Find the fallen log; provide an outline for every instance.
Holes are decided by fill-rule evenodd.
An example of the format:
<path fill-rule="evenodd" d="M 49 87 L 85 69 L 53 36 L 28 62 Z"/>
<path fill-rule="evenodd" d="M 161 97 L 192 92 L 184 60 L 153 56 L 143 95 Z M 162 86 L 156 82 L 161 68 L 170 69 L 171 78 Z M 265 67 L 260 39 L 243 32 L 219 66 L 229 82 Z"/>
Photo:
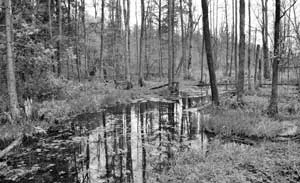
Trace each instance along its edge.
<path fill-rule="evenodd" d="M 165 87 L 166 86 L 168 86 L 168 82 L 167 84 L 160 85 L 155 87 L 150 88 L 150 90 L 153 90 Z"/>
<path fill-rule="evenodd" d="M 20 136 L 13 141 L 12 143 L 0 152 L 0 159 L 4 158 L 3 157 L 17 146 L 21 144 L 22 143 L 23 135 Z"/>

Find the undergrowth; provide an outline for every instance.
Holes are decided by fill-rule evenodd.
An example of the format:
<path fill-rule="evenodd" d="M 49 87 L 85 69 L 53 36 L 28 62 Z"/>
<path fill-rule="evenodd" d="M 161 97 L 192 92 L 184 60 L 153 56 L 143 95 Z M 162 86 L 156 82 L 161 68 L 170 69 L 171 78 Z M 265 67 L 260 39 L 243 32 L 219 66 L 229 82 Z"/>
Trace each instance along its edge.
<path fill-rule="evenodd" d="M 298 182 L 300 179 L 299 169 L 300 171 L 300 161 L 299 157 L 300 153 L 300 149 L 299 144 L 290 142 L 284 143 L 265 143 L 258 147 L 234 145 L 222 144 L 219 140 L 215 140 L 210 145 L 207 152 L 205 153 L 195 150 L 177 154 L 169 170 L 158 174 L 152 174 L 151 182 L 168 182 L 203 183 L 209 183 L 213 182 L 218 183 L 230 183 L 234 182 L 238 183 L 255 182 Z"/>
<path fill-rule="evenodd" d="M 27 91 L 26 97 L 33 99 L 32 110 L 33 115 L 29 118 L 25 116 L 24 111 L 22 109 L 22 117 L 17 122 L 13 123 L 10 122 L 4 112 L 7 110 L 6 100 L 0 100 L 1 107 L 0 110 L 0 132 L 2 132 L 0 138 L 5 138 L 11 136 L 12 138 L 16 136 L 15 134 L 22 134 L 26 123 L 30 123 L 33 126 L 39 126 L 40 122 L 45 122 L 50 126 L 53 122 L 62 121 L 71 117 L 84 113 L 88 113 L 99 112 L 105 108 L 119 104 L 127 104 L 137 99 L 151 97 L 156 95 L 148 89 L 155 83 L 151 83 L 145 88 L 136 87 L 130 90 L 124 90 L 116 89 L 113 82 L 103 83 L 96 81 L 84 81 L 86 82 L 69 81 L 62 78 L 49 77 L 49 85 L 48 90 L 44 90 L 44 92 L 38 92 L 41 96 L 34 95 Z M 24 99 L 20 101 L 20 106 L 24 109 Z M 5 98 L 1 94 L 0 99 Z"/>

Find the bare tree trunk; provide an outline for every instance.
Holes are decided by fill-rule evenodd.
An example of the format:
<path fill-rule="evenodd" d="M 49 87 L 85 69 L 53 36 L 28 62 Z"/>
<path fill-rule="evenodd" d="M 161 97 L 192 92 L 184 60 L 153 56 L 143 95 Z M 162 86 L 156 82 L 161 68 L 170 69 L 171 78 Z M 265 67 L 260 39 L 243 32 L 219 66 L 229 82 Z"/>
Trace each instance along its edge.
<path fill-rule="evenodd" d="M 12 22 L 12 13 L 11 0 L 6 0 L 5 3 L 5 9 L 6 31 L 6 47 L 7 51 L 6 55 L 7 63 L 7 82 L 8 88 L 10 112 L 13 119 L 15 119 L 19 117 L 20 116 L 20 112 L 18 106 L 18 100 L 16 88 L 15 70 L 15 66 L 14 62 L 12 49 L 13 45 L 12 36 L 13 27 Z"/>
<path fill-rule="evenodd" d="M 61 0 L 59 0 L 57 1 L 58 15 L 58 26 L 59 24 L 58 33 L 57 50 L 57 58 L 58 68 L 57 73 L 58 71 L 58 76 L 60 76 L 62 71 L 62 49 L 61 51 L 62 47 L 62 15 Z"/>
<path fill-rule="evenodd" d="M 264 60 L 264 55 L 265 51 L 264 53 L 265 47 L 265 38 L 266 40 L 265 35 L 265 5 L 264 0 L 261 0 L 262 12 L 262 23 L 261 27 L 262 39 L 262 56 Z M 259 75 L 258 76 L 259 78 Z"/>
<path fill-rule="evenodd" d="M 256 88 L 256 82 L 257 76 L 256 78 L 257 74 L 257 64 L 256 53 L 256 49 L 257 35 L 257 28 L 255 28 L 254 44 L 253 48 L 254 52 L 253 50 L 253 55 L 255 60 L 253 61 L 255 61 L 254 65 L 255 63 L 254 70 L 255 70 L 254 77 L 254 82 L 253 80 L 254 84 L 254 88 Z"/>
<path fill-rule="evenodd" d="M 200 81 L 203 82 L 204 67 L 204 56 L 205 46 L 205 42 L 204 35 L 202 35 L 202 45 L 201 60 L 201 74 Z"/>
<path fill-rule="evenodd" d="M 72 31 L 71 16 L 71 0 L 68 0 L 68 33 L 67 31 L 68 35 L 71 35 Z M 72 63 L 71 64 L 70 62 L 69 56 L 67 59 L 67 79 L 70 79 L 70 63 L 71 65 L 71 68 L 73 68 Z M 72 38 L 69 38 L 69 45 L 71 42 Z"/>
<path fill-rule="evenodd" d="M 78 48 L 79 44 L 79 22 L 78 17 L 79 19 L 78 10 L 79 8 L 78 3 L 79 2 L 75 1 L 75 23 L 76 21 L 75 26 L 75 50 L 76 60 L 77 72 L 77 76 L 79 81 L 81 80 L 80 67 L 81 63 L 80 65 L 80 57 Z"/>
<path fill-rule="evenodd" d="M 281 17 L 280 13 L 281 9 L 281 4 L 280 0 L 276 0 L 275 19 L 275 24 L 274 43 L 274 55 L 273 68 L 272 87 L 270 103 L 268 110 L 269 115 L 273 116 L 278 113 L 278 67 L 280 60 L 280 21 Z"/>
<path fill-rule="evenodd" d="M 234 45 L 235 32 L 234 28 L 235 22 L 235 13 L 234 13 L 235 11 L 234 0 L 232 0 L 232 17 L 233 15 L 232 22 L 232 27 L 231 32 L 232 30 L 231 43 L 232 43 L 231 54 L 230 66 L 229 71 L 229 77 L 233 76 L 232 75 L 232 68 L 235 50 L 234 52 L 234 47 L 235 43 Z"/>
<path fill-rule="evenodd" d="M 49 31 L 48 29 L 50 38 L 50 43 L 51 43 L 53 38 L 52 29 L 52 8 L 51 6 L 52 0 L 48 0 L 48 16 L 49 20 L 48 25 Z M 51 57 L 52 72 L 55 73 L 56 68 L 54 62 L 53 63 L 53 58 Z"/>
<path fill-rule="evenodd" d="M 215 51 L 214 55 L 215 57 L 214 61 L 215 65 L 215 69 L 217 69 L 219 67 L 218 56 L 219 51 L 218 36 L 218 0 L 214 0 L 216 4 L 215 3 L 215 7 L 214 16 L 216 17 L 215 22 L 214 40 L 214 51 Z"/>
<path fill-rule="evenodd" d="M 127 0 L 127 8 L 128 6 L 127 14 L 128 18 L 127 16 L 128 20 L 128 49 L 129 55 L 128 53 L 129 64 L 128 62 L 129 68 L 130 80 L 131 82 L 131 79 L 132 69 L 130 69 L 131 59 L 131 38 L 130 40 L 131 36 L 130 21 L 130 11 L 131 13 L 130 9 L 131 3 L 130 5 L 130 0 Z"/>
<path fill-rule="evenodd" d="M 229 33 L 228 18 L 228 0 L 225 0 L 225 10 L 226 26 L 226 64 L 225 73 L 226 77 L 228 75 L 229 63 L 228 59 L 229 55 Z"/>
<path fill-rule="evenodd" d="M 115 55 L 114 53 L 115 61 L 115 79 L 123 78 L 122 77 L 123 75 L 121 74 L 120 51 L 120 44 L 117 44 L 121 42 L 121 31 L 122 27 L 121 22 L 122 11 L 120 1 L 122 0 L 117 0 L 115 6 L 115 14 L 113 23 L 114 22 L 115 22 L 114 35 L 114 43 Z"/>
<path fill-rule="evenodd" d="M 180 13 L 181 29 L 181 41 L 182 51 L 181 62 L 183 65 L 183 73 L 184 79 L 187 75 L 187 71 L 186 54 L 186 46 L 185 31 L 184 26 L 183 11 L 184 11 L 183 8 L 183 0 L 180 0 Z M 177 66 L 180 67 L 180 66 L 181 65 Z"/>
<path fill-rule="evenodd" d="M 168 0 L 168 85 L 169 89 L 172 93 L 173 90 L 174 78 L 174 1 L 172 0 Z"/>
<path fill-rule="evenodd" d="M 192 45 L 193 29 L 193 21 L 192 4 L 192 0 L 189 0 L 188 4 L 189 12 L 189 23 L 188 27 L 189 33 L 189 41 L 188 54 L 187 69 L 187 73 L 186 78 L 189 79 L 191 78 L 191 72 L 192 56 Z"/>
<path fill-rule="evenodd" d="M 161 2 L 161 0 L 159 0 L 159 6 L 158 4 L 159 8 L 158 6 L 159 10 L 158 24 L 159 28 L 158 26 L 159 43 L 159 76 L 161 80 L 163 76 L 163 70 L 162 55 L 162 32 L 161 28 L 162 29 L 161 23 L 162 19 L 161 21 L 162 17 L 161 19 L 162 12 L 161 7 L 162 9 L 161 5 L 162 7 Z"/>
<path fill-rule="evenodd" d="M 86 24 L 85 9 L 85 0 L 81 0 L 82 12 L 82 22 L 83 26 L 84 40 L 84 55 L 85 71 L 85 77 L 89 76 L 88 75 L 88 60 L 87 55 L 88 57 L 87 44 L 87 37 Z"/>
<path fill-rule="evenodd" d="M 143 44 L 144 48 L 144 61 L 146 70 L 146 74 L 145 79 L 148 79 L 150 71 L 150 65 L 148 57 L 148 30 L 147 32 L 148 26 L 148 3 L 146 6 L 145 18 L 144 31 L 144 46 Z"/>
<path fill-rule="evenodd" d="M 262 60 L 263 59 L 259 58 L 258 63 L 258 86 L 256 87 L 261 87 L 262 86 L 262 82 L 263 72 L 262 74 L 263 69 L 262 66 L 263 68 Z"/>
<path fill-rule="evenodd" d="M 140 41 L 139 58 L 139 84 L 142 88 L 144 85 L 144 68 L 143 68 L 144 66 L 142 58 L 143 52 L 144 37 L 145 21 L 145 7 L 144 0 L 141 0 L 141 26 L 140 37 Z"/>
<path fill-rule="evenodd" d="M 213 57 L 211 44 L 210 33 L 208 15 L 208 9 L 207 0 L 201 0 L 202 4 L 203 18 L 203 33 L 205 41 L 205 45 L 207 58 L 207 63 L 209 71 L 210 79 L 211 90 L 212 96 L 212 100 L 215 105 L 219 105 L 218 92 L 217 86 L 216 83 L 216 77 L 215 73 Z"/>
<path fill-rule="evenodd" d="M 238 61 L 238 49 L 237 47 L 238 43 L 237 34 L 238 36 L 237 32 L 238 34 L 237 24 L 238 26 L 237 21 L 237 10 L 238 12 L 237 0 L 235 0 L 235 57 L 234 61 L 235 67 L 235 80 L 237 83 L 238 79 L 238 65 L 237 67 Z"/>
<path fill-rule="evenodd" d="M 254 81 L 254 86 L 256 90 L 258 85 L 257 84 L 257 76 L 262 75 L 260 74 L 257 75 L 257 73 L 258 61 L 260 60 L 259 56 L 260 58 L 260 45 L 257 45 L 256 51 L 255 62 L 255 66 Z M 261 70 L 259 67 L 259 72 L 261 72 Z"/>
<path fill-rule="evenodd" d="M 243 102 L 242 99 L 244 92 L 244 75 L 245 51 L 245 0 L 240 0 L 240 34 L 239 53 L 239 71 L 237 89 L 237 101 L 239 102 Z"/>
<path fill-rule="evenodd" d="M 124 15 L 125 31 L 125 66 L 125 78 L 127 82 L 127 89 L 128 89 L 132 88 L 130 70 L 130 35 L 130 28 L 129 24 L 130 18 L 130 2 L 131 1 L 127 0 L 127 2 L 125 5 L 125 0 L 123 0 Z M 126 6 L 127 4 L 127 8 Z"/>
<path fill-rule="evenodd" d="M 262 0 L 263 14 L 263 23 L 262 27 L 263 41 L 263 46 L 264 64 L 264 78 L 266 79 L 270 79 L 270 70 L 269 57 L 268 40 L 268 5 L 267 7 L 268 0 Z"/>
<path fill-rule="evenodd" d="M 288 40 L 288 59 L 287 57 L 288 61 L 287 59 L 288 64 L 287 73 L 287 80 L 289 84 L 290 81 L 290 67 L 291 51 L 292 51 L 291 48 L 291 32 L 290 34 L 291 29 L 291 25 L 289 21 L 288 20 L 287 34 L 288 38 L 287 42 Z M 289 9 L 288 14 L 288 18 L 291 17 L 291 9 Z"/>
<path fill-rule="evenodd" d="M 290 72 L 290 64 L 291 50 L 292 52 L 291 47 L 291 35 L 290 30 L 291 32 L 291 26 L 289 21 L 288 23 L 288 28 L 287 26 L 288 31 L 287 29 L 288 35 L 288 59 L 287 63 L 288 61 L 287 78 L 289 84 Z M 288 13 L 288 17 L 291 17 L 291 9 L 289 9 Z M 291 3 L 291 0 L 290 1 Z"/>
<path fill-rule="evenodd" d="M 249 30 L 248 35 L 248 90 L 251 90 L 251 0 L 248 0 L 248 17 L 249 19 L 248 32 Z"/>
<path fill-rule="evenodd" d="M 100 54 L 99 63 L 97 64 L 98 66 L 99 75 L 100 79 L 101 80 L 103 81 L 104 80 L 103 67 L 104 63 L 103 65 L 103 58 L 104 42 L 104 18 L 105 4 L 105 0 L 101 0 L 101 18 L 100 22 L 101 26 L 100 33 Z"/>
<path fill-rule="evenodd" d="M 52 17 L 51 4 L 52 0 L 48 0 L 48 13 L 49 23 L 48 21 L 49 27 L 49 32 L 50 38 L 52 41 L 52 36 L 53 38 L 52 33 Z"/>

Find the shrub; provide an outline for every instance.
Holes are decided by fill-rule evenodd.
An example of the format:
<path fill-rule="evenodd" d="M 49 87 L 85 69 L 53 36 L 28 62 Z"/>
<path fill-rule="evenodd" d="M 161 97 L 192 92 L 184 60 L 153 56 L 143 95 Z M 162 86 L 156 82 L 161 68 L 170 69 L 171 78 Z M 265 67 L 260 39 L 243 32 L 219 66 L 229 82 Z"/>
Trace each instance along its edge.
<path fill-rule="evenodd" d="M 52 99 L 59 99 L 63 98 L 64 94 L 63 90 L 62 90 L 67 83 L 67 81 L 62 78 L 56 78 L 53 74 L 49 73 L 44 77 L 38 78 L 31 78 L 27 81 L 25 82 L 23 87 L 21 89 L 23 94 L 22 95 L 24 99 L 29 98 L 34 98 L 35 100 L 42 101 Z"/>

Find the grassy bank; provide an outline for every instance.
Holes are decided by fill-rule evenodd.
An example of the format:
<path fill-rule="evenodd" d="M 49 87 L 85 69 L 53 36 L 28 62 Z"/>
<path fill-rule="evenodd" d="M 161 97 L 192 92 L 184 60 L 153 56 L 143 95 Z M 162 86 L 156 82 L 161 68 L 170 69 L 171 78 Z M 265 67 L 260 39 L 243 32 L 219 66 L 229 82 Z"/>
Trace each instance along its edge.
<path fill-rule="evenodd" d="M 268 88 L 262 88 L 256 92 L 252 92 L 244 97 L 245 104 L 242 106 L 237 105 L 234 98 L 229 98 L 223 101 L 221 107 L 211 110 L 211 119 L 204 123 L 204 128 L 217 136 L 214 139 L 209 145 L 206 151 L 192 149 L 182 152 L 177 152 L 171 162 L 171 166 L 163 172 L 150 172 L 151 182 L 162 182 L 209 183 L 213 182 L 218 183 L 230 183 L 234 182 L 238 183 L 251 182 L 300 182 L 300 140 L 298 140 L 300 125 L 300 114 L 298 98 L 299 94 L 292 88 L 281 88 L 279 91 L 279 114 L 274 118 L 269 118 L 266 111 L 270 94 Z M 239 141 L 245 144 L 234 143 L 227 138 L 244 140 L 248 138 L 254 140 L 254 143 L 246 143 L 249 141 Z M 255 138 L 260 141 L 255 142 Z"/>
<path fill-rule="evenodd" d="M 44 93 L 41 98 L 47 98 L 42 100 L 38 98 L 33 98 L 32 109 L 32 115 L 30 118 L 26 117 L 24 110 L 23 101 L 20 102 L 22 107 L 22 116 L 19 120 L 12 123 L 7 119 L 7 115 L 0 113 L 0 138 L 13 138 L 24 133 L 30 134 L 35 132 L 35 127 L 39 127 L 43 129 L 46 129 L 53 124 L 83 113 L 89 113 L 98 112 L 107 107 L 122 104 L 127 104 L 140 99 L 149 99 L 155 97 L 163 97 L 164 95 L 168 95 L 168 91 L 164 88 L 156 90 L 150 90 L 151 87 L 167 83 L 163 81 L 152 81 L 146 82 L 146 87 L 140 88 L 136 84 L 134 88 L 127 90 L 116 88 L 113 81 L 105 83 L 97 81 L 92 81 L 80 82 L 63 80 L 63 79 L 52 78 L 51 83 L 51 87 L 49 87 L 49 91 Z"/>
<path fill-rule="evenodd" d="M 204 153 L 196 151 L 191 151 L 178 154 L 175 158 L 170 169 L 166 172 L 157 176 L 158 175 L 152 175 L 158 179 L 153 178 L 151 182 L 169 182 L 202 183 L 225 183 L 268 182 L 299 182 L 300 178 L 300 157 L 300 145 L 294 142 L 276 143 L 266 142 L 257 147 L 249 146 L 244 146 L 229 144 L 224 145 L 217 140 L 215 140 L 210 145 L 208 152 Z"/>

